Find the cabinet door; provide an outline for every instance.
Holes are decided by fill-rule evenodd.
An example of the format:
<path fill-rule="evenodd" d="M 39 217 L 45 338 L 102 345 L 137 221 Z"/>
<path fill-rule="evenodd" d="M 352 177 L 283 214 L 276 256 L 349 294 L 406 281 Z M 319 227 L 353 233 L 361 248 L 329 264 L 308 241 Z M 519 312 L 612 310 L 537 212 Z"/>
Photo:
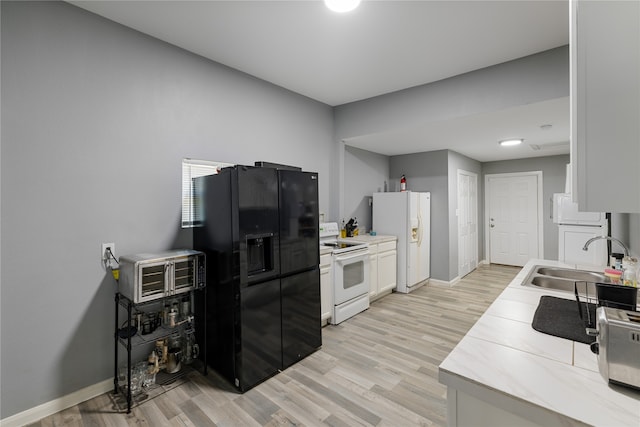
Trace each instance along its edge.
<path fill-rule="evenodd" d="M 370 255 L 370 260 L 369 264 L 370 268 L 370 299 L 374 297 L 378 294 L 378 285 L 379 281 L 378 276 L 378 254 Z"/>
<path fill-rule="evenodd" d="M 606 240 L 598 240 L 593 242 L 589 247 L 588 251 L 582 250 L 584 243 L 591 238 L 600 236 L 604 233 L 603 229 L 599 227 L 577 226 L 569 226 L 559 225 L 559 249 L 558 260 L 570 264 L 589 265 L 600 268 L 604 268 L 607 263 L 607 247 Z"/>
<path fill-rule="evenodd" d="M 395 288 L 397 283 L 397 270 L 396 266 L 397 252 L 396 249 L 379 253 L 378 258 L 378 292 L 381 293 Z"/>
<path fill-rule="evenodd" d="M 321 320 L 323 321 L 327 320 L 331 317 L 332 313 L 333 297 L 333 289 L 332 270 L 330 264 L 328 266 L 324 266 L 320 268 L 320 277 L 321 299 Z"/>
<path fill-rule="evenodd" d="M 638 164 L 640 157 L 640 56 L 640 1 L 577 1 L 573 0 L 571 8 L 571 87 L 572 111 L 571 142 L 574 186 L 580 210 L 591 212 L 640 212 L 640 168 Z M 631 189 L 622 195 L 616 191 L 611 191 L 613 187 Z"/>

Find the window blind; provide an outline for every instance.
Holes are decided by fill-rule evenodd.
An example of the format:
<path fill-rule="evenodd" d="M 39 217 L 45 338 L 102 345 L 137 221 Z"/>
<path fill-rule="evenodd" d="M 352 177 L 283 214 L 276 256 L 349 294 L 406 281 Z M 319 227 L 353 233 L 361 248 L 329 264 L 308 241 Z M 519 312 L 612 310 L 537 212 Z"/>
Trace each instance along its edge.
<path fill-rule="evenodd" d="M 185 158 L 182 162 L 182 228 L 188 228 L 197 226 L 202 223 L 200 204 L 200 200 L 199 196 L 195 194 L 193 184 L 193 178 L 216 174 L 219 169 L 225 167 L 233 165 L 228 163 L 191 159 Z"/>

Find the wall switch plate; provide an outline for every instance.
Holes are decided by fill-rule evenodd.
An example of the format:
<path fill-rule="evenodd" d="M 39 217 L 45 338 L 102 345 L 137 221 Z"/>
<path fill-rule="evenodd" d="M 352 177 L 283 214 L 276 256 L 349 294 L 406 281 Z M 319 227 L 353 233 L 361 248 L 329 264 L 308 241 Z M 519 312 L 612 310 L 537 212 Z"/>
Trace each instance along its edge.
<path fill-rule="evenodd" d="M 101 261 L 107 265 L 111 264 L 109 262 L 111 258 L 111 256 L 107 251 L 109 248 L 111 252 L 115 257 L 115 244 L 113 243 L 102 243 L 101 246 Z"/>

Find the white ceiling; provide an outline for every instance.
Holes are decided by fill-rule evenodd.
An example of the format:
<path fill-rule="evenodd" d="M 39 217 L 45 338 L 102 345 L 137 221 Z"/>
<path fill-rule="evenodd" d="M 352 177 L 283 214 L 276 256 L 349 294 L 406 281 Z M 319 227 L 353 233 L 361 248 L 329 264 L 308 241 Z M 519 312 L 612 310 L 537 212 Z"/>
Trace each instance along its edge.
<path fill-rule="evenodd" d="M 446 149 L 450 149 L 482 162 L 564 154 L 569 154 L 569 98 L 566 97 L 493 112 L 468 116 L 450 120 L 426 123 L 420 127 L 353 138 L 345 141 L 348 145 L 386 155 L 395 155 Z M 511 138 L 524 138 L 524 143 L 518 146 L 500 147 L 498 141 Z M 551 124 L 550 128 L 540 126 Z"/>
<path fill-rule="evenodd" d="M 428 83 L 568 44 L 568 0 L 375 1 L 364 0 L 358 9 L 344 15 L 328 11 L 320 0 L 258 1 L 166 1 L 144 0 L 140 1 L 69 1 L 73 4 L 197 54 L 324 103 L 334 106 Z M 389 155 L 448 148 L 481 161 L 485 161 L 568 153 L 569 125 L 569 108 L 568 99 L 519 107 L 505 111 L 431 124 L 418 128 L 356 138 L 346 141 L 349 145 Z M 507 152 L 497 149 L 497 141 L 507 132 L 526 139 L 525 146 Z M 559 148 L 533 151 L 528 144 L 555 144 L 566 143 Z M 539 129 L 545 122 L 554 125 L 551 130 Z"/>

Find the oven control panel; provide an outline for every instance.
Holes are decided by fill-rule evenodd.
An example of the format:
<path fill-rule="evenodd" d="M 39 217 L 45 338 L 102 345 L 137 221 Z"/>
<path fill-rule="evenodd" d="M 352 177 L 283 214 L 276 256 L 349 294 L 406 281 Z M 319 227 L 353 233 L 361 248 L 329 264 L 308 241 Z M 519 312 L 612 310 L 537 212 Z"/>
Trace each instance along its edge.
<path fill-rule="evenodd" d="M 337 237 L 339 234 L 338 222 L 328 222 L 326 223 L 320 223 L 319 228 L 319 234 L 320 238 L 327 237 Z"/>

